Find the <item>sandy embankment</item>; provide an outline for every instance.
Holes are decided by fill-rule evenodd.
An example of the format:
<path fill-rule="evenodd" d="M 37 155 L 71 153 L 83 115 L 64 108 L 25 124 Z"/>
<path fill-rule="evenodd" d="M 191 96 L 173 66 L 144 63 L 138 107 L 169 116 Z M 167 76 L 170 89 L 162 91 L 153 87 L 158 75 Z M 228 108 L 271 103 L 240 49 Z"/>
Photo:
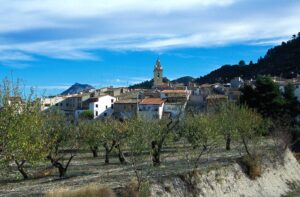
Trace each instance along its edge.
<path fill-rule="evenodd" d="M 285 165 L 278 165 L 275 167 L 264 169 L 262 176 L 252 181 L 243 171 L 241 166 L 236 163 L 229 166 L 203 173 L 196 173 L 192 175 L 187 175 L 164 178 L 161 183 L 152 184 L 151 190 L 152 196 L 163 197 L 178 197 L 197 196 L 202 197 L 223 196 L 229 197 L 241 196 L 248 197 L 258 196 L 275 197 L 283 195 L 300 186 L 300 165 L 290 151 L 286 151 L 284 161 Z"/>

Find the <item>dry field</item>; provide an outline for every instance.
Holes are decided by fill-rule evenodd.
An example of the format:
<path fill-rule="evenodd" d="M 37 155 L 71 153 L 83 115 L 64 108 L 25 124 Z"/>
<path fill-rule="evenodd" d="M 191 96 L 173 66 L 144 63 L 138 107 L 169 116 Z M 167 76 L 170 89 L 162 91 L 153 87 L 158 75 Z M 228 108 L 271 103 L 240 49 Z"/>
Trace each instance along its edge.
<path fill-rule="evenodd" d="M 12 171 L 6 176 L 1 175 L 0 182 L 0 196 L 42 196 L 49 191 L 60 188 L 64 188 L 73 189 L 91 184 L 97 184 L 109 187 L 115 190 L 128 184 L 135 177 L 132 165 L 129 164 L 121 165 L 115 153 L 110 156 L 110 164 L 104 164 L 104 158 L 103 151 L 99 150 L 99 157 L 93 158 L 91 152 L 83 151 L 77 155 L 71 163 L 67 173 L 67 177 L 62 179 L 59 178 L 56 169 L 51 167 L 50 163 L 42 163 L 34 168 L 28 167 L 26 169 L 29 173 L 40 177 L 23 180 L 17 171 L 15 166 L 13 166 Z M 165 176 L 169 176 L 185 172 L 191 170 L 192 167 L 185 156 L 184 152 L 181 148 L 167 147 L 162 155 L 162 164 L 158 167 L 151 167 L 150 156 L 148 160 L 147 155 L 142 159 L 146 158 L 147 162 L 141 163 L 138 168 L 143 170 L 150 181 L 151 180 L 159 181 L 159 179 Z M 230 164 L 240 157 L 240 153 L 237 149 L 233 149 L 230 151 L 225 151 L 223 147 L 202 157 L 199 167 L 202 170 L 207 170 Z"/>

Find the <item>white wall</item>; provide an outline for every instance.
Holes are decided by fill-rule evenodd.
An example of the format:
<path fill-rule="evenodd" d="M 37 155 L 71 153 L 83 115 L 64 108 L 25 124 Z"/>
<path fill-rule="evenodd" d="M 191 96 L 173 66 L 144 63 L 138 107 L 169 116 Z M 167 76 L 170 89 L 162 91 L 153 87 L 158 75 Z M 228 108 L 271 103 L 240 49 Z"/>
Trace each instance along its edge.
<path fill-rule="evenodd" d="M 89 104 L 89 108 L 94 114 L 94 118 L 101 117 L 105 117 L 110 116 L 113 112 L 112 106 L 113 106 L 116 101 L 116 98 L 108 95 L 100 97 L 99 97 L 97 102 L 93 102 Z"/>

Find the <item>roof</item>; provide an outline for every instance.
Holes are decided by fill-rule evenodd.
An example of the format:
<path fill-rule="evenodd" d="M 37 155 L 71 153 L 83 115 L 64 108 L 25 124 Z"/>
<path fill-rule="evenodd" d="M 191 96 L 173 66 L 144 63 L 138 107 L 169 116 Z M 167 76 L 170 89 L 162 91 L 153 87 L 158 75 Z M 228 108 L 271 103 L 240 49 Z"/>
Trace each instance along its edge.
<path fill-rule="evenodd" d="M 140 101 L 136 99 L 126 99 L 124 100 L 120 100 L 114 103 L 117 104 L 135 104 Z"/>
<path fill-rule="evenodd" d="M 185 90 L 164 90 L 161 92 L 166 93 L 176 93 L 185 94 L 188 92 Z"/>
<path fill-rule="evenodd" d="M 159 98 L 146 98 L 144 99 L 140 102 L 140 104 L 145 105 L 160 105 L 164 103 L 166 101 Z"/>

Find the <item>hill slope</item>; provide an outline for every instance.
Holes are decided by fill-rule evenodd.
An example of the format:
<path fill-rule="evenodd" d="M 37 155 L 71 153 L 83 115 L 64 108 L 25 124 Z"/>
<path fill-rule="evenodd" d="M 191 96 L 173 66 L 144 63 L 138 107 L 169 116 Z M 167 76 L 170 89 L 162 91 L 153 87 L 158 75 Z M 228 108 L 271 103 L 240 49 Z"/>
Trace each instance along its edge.
<path fill-rule="evenodd" d="M 213 71 L 207 75 L 196 79 L 195 81 L 200 84 L 207 83 L 223 82 L 227 82 L 234 77 L 241 76 L 246 79 L 254 78 L 258 75 L 264 75 L 281 76 L 285 78 L 291 78 L 295 76 L 300 73 L 300 33 L 298 33 L 298 36 L 293 36 L 295 37 L 287 42 L 284 42 L 280 45 L 269 49 L 265 56 L 263 58 L 259 58 L 256 64 L 242 65 L 243 64 L 233 65 L 225 65 L 218 69 Z"/>
<path fill-rule="evenodd" d="M 194 78 L 190 76 L 183 76 L 185 77 L 181 77 L 177 79 L 171 81 L 171 82 L 176 83 L 182 83 L 186 84 L 190 82 L 194 81 Z"/>

